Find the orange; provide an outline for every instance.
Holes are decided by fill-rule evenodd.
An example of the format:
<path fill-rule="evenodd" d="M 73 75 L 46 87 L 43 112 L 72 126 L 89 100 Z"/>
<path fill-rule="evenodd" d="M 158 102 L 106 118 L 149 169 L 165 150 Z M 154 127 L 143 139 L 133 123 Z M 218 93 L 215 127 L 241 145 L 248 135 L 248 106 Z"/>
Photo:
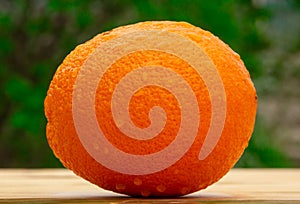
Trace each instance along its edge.
<path fill-rule="evenodd" d="M 217 37 L 206 31 L 185 22 L 160 21 L 162 22 L 144 22 L 125 26 L 100 34 L 76 48 L 67 56 L 57 70 L 50 85 L 45 102 L 45 113 L 48 120 L 47 129 L 47 139 L 55 155 L 59 158 L 63 165 L 90 182 L 108 190 L 133 196 L 178 196 L 188 194 L 203 189 L 222 178 L 236 163 L 247 146 L 254 127 L 257 103 L 256 92 L 248 72 L 239 56 Z"/>

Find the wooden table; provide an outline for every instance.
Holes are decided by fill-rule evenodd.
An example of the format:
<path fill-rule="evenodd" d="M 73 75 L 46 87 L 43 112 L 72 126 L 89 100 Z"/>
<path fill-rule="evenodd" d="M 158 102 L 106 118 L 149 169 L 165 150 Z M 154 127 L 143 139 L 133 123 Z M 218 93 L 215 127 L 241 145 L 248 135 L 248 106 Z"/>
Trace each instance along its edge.
<path fill-rule="evenodd" d="M 133 198 L 117 194 L 103 190 L 76 176 L 71 171 L 64 169 L 0 169 L 0 203 L 18 203 L 22 202 L 29 203 L 115 203 L 214 203 L 218 201 L 226 203 L 239 203 L 243 202 L 250 203 L 300 203 L 300 169 L 233 169 L 223 178 L 220 181 L 204 190 L 179 198 L 157 199 L 149 199 Z"/>

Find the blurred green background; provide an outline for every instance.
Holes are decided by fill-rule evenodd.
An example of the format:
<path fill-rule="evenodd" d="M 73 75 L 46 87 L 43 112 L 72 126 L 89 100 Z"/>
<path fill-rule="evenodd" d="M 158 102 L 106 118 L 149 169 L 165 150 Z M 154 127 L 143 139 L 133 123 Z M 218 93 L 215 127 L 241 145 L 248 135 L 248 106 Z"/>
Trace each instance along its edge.
<path fill-rule="evenodd" d="M 47 143 L 45 135 L 46 120 L 43 110 L 43 103 L 48 86 L 55 71 L 66 55 L 78 45 L 91 38 L 98 33 L 109 30 L 118 26 L 148 20 L 165 20 L 186 21 L 210 31 L 219 37 L 241 55 L 254 81 L 259 97 L 259 105 L 256 125 L 254 133 L 249 145 L 243 156 L 236 166 L 241 167 L 300 167 L 300 0 L 235 0 L 215 0 L 211 1 L 199 0 L 104 0 L 100 1 L 84 0 L 0 0 L 0 142 L 0 167 L 61 167 L 60 163 L 53 155 Z"/>

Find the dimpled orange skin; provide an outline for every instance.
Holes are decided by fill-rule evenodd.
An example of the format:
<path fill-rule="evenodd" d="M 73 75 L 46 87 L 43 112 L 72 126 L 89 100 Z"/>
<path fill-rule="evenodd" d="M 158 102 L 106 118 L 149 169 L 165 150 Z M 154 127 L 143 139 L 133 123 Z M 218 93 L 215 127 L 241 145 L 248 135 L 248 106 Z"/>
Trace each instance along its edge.
<path fill-rule="evenodd" d="M 254 127 L 257 103 L 256 91 L 250 78 L 249 74 L 239 56 L 224 43 L 209 32 L 184 22 L 160 21 L 162 22 L 143 22 L 117 28 L 111 31 L 100 34 L 83 44 L 76 47 L 64 60 L 57 70 L 50 85 L 45 102 L 45 113 L 48 120 L 47 129 L 47 139 L 54 153 L 60 160 L 64 166 L 70 169 L 83 178 L 105 189 L 124 194 L 143 197 L 154 196 L 163 197 L 185 195 L 203 189 L 222 178 L 234 165 L 238 160 L 247 146 Z M 129 112 L 135 125 L 142 128 L 149 125 L 148 113 L 150 108 L 155 105 L 163 107 L 166 112 L 167 120 L 164 130 L 156 137 L 146 141 L 129 138 L 122 134 L 115 125 L 110 111 L 111 95 L 110 89 L 114 87 L 108 84 L 117 84 L 124 75 L 135 68 L 153 64 L 170 67 L 184 78 L 190 85 L 197 98 L 201 116 L 198 134 L 192 146 L 182 158 L 174 164 L 166 169 L 152 174 L 136 176 L 119 173 L 105 167 L 92 158 L 80 142 L 74 126 L 72 112 L 72 100 L 73 88 L 78 73 L 87 58 L 103 43 L 116 37 L 139 30 L 163 30 L 181 35 L 195 42 L 210 58 L 217 68 L 225 89 L 227 101 L 225 125 L 221 136 L 215 148 L 205 160 L 199 161 L 198 155 L 208 130 L 211 119 L 211 104 L 208 91 L 204 83 L 189 64 L 178 57 L 163 52 L 144 50 L 124 56 L 109 68 L 99 83 L 95 101 L 95 108 L 98 122 L 108 140 L 116 147 L 131 154 L 147 154 L 159 151 L 167 146 L 175 138 L 180 122 L 180 109 L 174 96 L 165 89 L 157 87 L 146 87 L 135 94 L 130 102 Z M 108 79 L 112 83 L 105 83 Z"/>

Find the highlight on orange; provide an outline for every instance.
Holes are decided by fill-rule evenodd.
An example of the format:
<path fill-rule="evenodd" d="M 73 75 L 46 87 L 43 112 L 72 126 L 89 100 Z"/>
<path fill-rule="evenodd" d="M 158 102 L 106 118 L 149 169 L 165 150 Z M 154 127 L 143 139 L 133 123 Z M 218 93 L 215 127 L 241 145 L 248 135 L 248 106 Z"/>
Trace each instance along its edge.
<path fill-rule="evenodd" d="M 236 163 L 247 146 L 254 127 L 257 103 L 256 92 L 248 72 L 239 56 L 226 44 L 209 32 L 184 22 L 154 21 L 124 26 L 100 34 L 73 50 L 58 68 L 51 82 L 45 101 L 45 113 L 48 120 L 47 129 L 47 137 L 50 147 L 65 167 L 70 169 L 83 178 L 102 188 L 116 192 L 133 196 L 157 196 L 161 197 L 185 195 L 205 188 L 222 178 Z"/>

